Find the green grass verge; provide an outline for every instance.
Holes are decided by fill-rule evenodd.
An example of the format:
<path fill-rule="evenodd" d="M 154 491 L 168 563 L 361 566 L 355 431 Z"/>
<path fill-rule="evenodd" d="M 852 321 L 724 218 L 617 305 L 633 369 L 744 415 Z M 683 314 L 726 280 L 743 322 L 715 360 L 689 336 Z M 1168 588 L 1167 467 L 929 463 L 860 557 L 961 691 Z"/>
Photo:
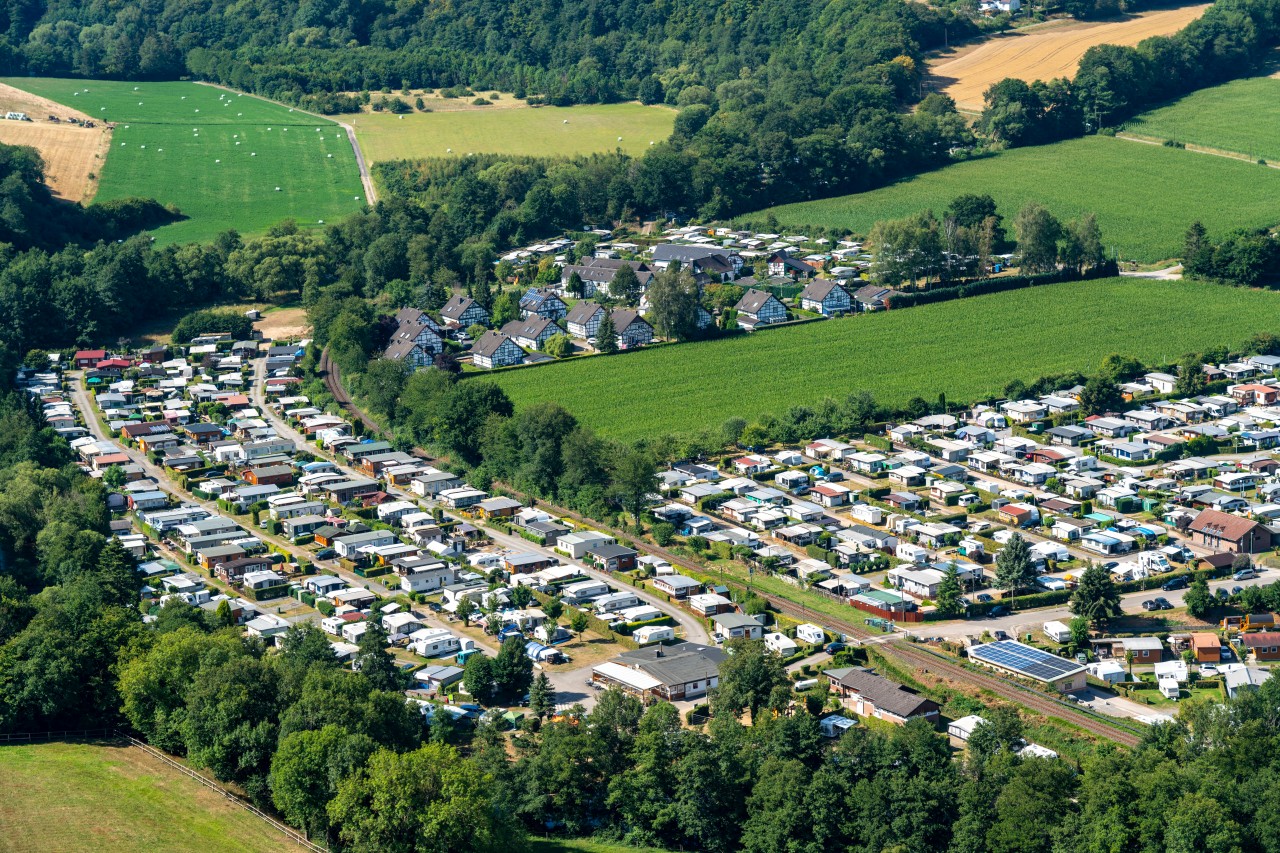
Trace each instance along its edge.
<path fill-rule="evenodd" d="M 612 151 L 618 148 L 635 155 L 649 148 L 651 142 L 660 142 L 670 137 L 676 112 L 663 107 L 625 103 L 558 108 L 500 107 L 407 114 L 402 117 L 386 113 L 365 113 L 347 119 L 356 129 L 358 141 L 370 162 L 438 157 L 462 156 L 471 153 L 541 156 L 571 156 Z"/>
<path fill-rule="evenodd" d="M 770 208 L 749 217 L 757 220 L 772 213 L 786 232 L 807 227 L 845 228 L 865 236 L 877 221 L 907 217 L 930 208 L 940 216 L 954 197 L 967 193 L 990 193 L 1008 222 L 1027 201 L 1039 201 L 1063 221 L 1087 212 L 1096 213 L 1106 247 L 1124 259 L 1153 262 L 1178 256 L 1186 228 L 1197 218 L 1214 235 L 1239 227 L 1266 227 L 1280 222 L 1280 211 L 1273 202 L 1280 190 L 1280 172 L 1245 162 L 1106 137 L 1088 137 L 1045 146 L 1014 149 L 993 157 L 957 164 L 869 192 Z"/>
<path fill-rule="evenodd" d="M 266 823 L 202 785 L 135 748 L 87 744 L 49 743 L 0 747 L 0 778 L 6 779 L 6 794 L 0 801 L 0 848 L 9 852 L 94 850 L 98 853 L 133 853 L 137 851 L 191 851 L 236 853 L 302 850 Z"/>
<path fill-rule="evenodd" d="M 1223 85 L 1197 91 L 1167 106 L 1145 114 L 1127 123 L 1125 130 L 1138 134 L 1247 155 L 1254 159 L 1280 160 L 1280 78 L 1259 77 L 1233 81 Z"/>
<path fill-rule="evenodd" d="M 344 130 L 333 122 L 251 96 L 190 82 L 140 83 L 44 78 L 4 78 L 4 82 L 115 124 L 110 152 L 101 168 L 96 201 L 139 196 L 177 206 L 187 218 L 151 232 L 159 244 L 208 240 L 229 229 L 254 235 L 287 218 L 295 218 L 302 227 L 318 226 L 321 220 L 335 221 L 363 207 L 365 200 L 354 155 Z"/>
<path fill-rule="evenodd" d="M 752 418 L 860 390 L 870 391 L 881 404 L 902 405 L 916 395 L 933 401 L 941 391 L 952 401 L 971 401 L 998 393 L 1008 381 L 1071 371 L 1093 372 L 1109 353 L 1123 353 L 1153 365 L 1173 362 L 1183 354 L 1217 344 L 1239 345 L 1256 331 L 1280 332 L 1280 294 L 1199 283 L 1116 278 L 1046 286 L 817 323 L 706 342 L 677 345 L 607 357 L 599 356 L 496 373 L 492 377 L 519 407 L 542 401 L 556 401 L 596 430 L 626 440 L 719 427 L 729 416 Z"/>

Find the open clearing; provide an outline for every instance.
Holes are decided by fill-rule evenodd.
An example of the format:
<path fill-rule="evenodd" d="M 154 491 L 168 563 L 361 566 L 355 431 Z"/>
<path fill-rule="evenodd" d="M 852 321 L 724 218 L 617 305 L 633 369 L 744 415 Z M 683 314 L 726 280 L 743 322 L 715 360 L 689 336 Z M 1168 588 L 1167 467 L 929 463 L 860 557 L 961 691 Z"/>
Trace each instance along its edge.
<path fill-rule="evenodd" d="M 101 166 L 97 200 L 142 196 L 177 206 L 188 219 L 152 231 L 158 244 L 207 240 L 228 229 L 254 235 L 287 218 L 295 218 L 301 227 L 316 227 L 321 220 L 335 221 L 365 205 L 364 194 L 353 152 L 343 129 L 333 122 L 251 96 L 193 83 L 131 83 L 43 78 L 9 78 L 5 82 L 61 104 L 70 105 L 100 121 L 114 122 L 110 153 Z"/>
<path fill-rule="evenodd" d="M 973 49 L 961 48 L 951 55 L 941 57 L 929 63 L 933 87 L 951 96 L 961 110 L 982 111 L 984 91 L 993 84 L 1010 77 L 1022 79 L 1028 82 L 1073 76 L 1080 60 L 1089 48 L 1103 44 L 1133 46 L 1147 38 L 1176 32 L 1203 14 L 1209 4 L 1189 6 L 1145 12 L 1119 21 L 1063 25 L 1001 35 L 982 42 Z"/>
<path fill-rule="evenodd" d="M 371 163 L 405 159 L 460 156 L 473 153 L 559 157 L 622 150 L 635 155 L 670 136 L 676 113 L 668 108 L 634 103 L 553 107 L 502 107 L 499 100 L 493 106 L 397 116 L 387 113 L 365 113 L 343 118 L 353 125 L 364 154 Z"/>
<path fill-rule="evenodd" d="M 1128 354 L 1151 364 L 1171 363 L 1183 354 L 1218 344 L 1237 346 L 1256 331 L 1280 332 L 1280 294 L 1200 283 L 1115 278 L 1050 285 L 707 341 L 499 372 L 492 377 L 519 407 L 542 401 L 557 401 L 584 423 L 612 437 L 629 440 L 719 427 L 729 417 L 753 418 L 861 390 L 870 391 L 882 404 L 901 405 L 916 395 L 933 401 L 941 391 L 955 403 L 995 395 L 1011 380 L 1031 381 L 1045 375 L 1072 371 L 1093 372 L 1110 353 Z"/>
<path fill-rule="evenodd" d="M 99 853 L 218 851 L 234 853 L 302 850 L 279 832 L 220 795 L 135 748 L 110 745 L 47 743 L 0 747 L 0 777 L 5 780 L 5 796 L 0 799 L 0 850 L 22 853 L 41 851 L 93 851 Z"/>
<path fill-rule="evenodd" d="M 1216 150 L 1241 154 L 1253 159 L 1280 160 L 1280 80 L 1272 77 L 1257 77 L 1233 81 L 1219 86 L 1197 91 L 1169 105 L 1142 115 L 1126 124 L 1125 131 L 1162 140 L 1172 140 Z"/>
<path fill-rule="evenodd" d="M 1274 202 L 1280 192 L 1280 172 L 1254 164 L 1153 145 L 1095 136 L 1043 146 L 1014 149 L 988 158 L 956 164 L 869 192 L 777 207 L 747 217 L 756 221 L 771 212 L 785 229 L 815 226 L 846 228 L 865 236 L 876 221 L 906 217 L 931 208 L 940 216 L 952 199 L 964 193 L 987 193 L 995 199 L 1008 225 L 1025 202 L 1037 200 L 1063 221 L 1089 211 L 1096 213 L 1107 250 L 1122 258 L 1151 263 L 1179 255 L 1186 228 L 1197 218 L 1215 235 L 1240 227 L 1268 227 L 1280 222 L 1280 208 Z"/>
<path fill-rule="evenodd" d="M 64 121 L 69 118 L 88 119 L 86 115 L 49 100 L 0 83 L 0 113 L 12 111 L 25 113 L 33 120 L 29 122 L 0 120 L 0 144 L 33 146 L 40 154 L 45 164 L 46 182 L 54 194 L 61 198 L 76 202 L 88 201 L 96 190 L 96 178 L 110 145 L 110 131 L 101 124 L 94 128 L 86 128 Z M 56 116 L 63 121 L 50 122 L 50 115 Z"/>

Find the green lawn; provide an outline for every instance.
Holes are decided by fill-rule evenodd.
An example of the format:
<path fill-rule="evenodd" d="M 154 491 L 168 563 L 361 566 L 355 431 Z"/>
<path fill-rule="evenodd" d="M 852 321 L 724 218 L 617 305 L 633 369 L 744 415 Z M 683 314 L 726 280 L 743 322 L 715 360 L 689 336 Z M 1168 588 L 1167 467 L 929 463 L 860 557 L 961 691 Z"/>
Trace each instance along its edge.
<path fill-rule="evenodd" d="M 1255 159 L 1280 160 L 1280 78 L 1259 77 L 1233 81 L 1220 86 L 1199 90 L 1167 106 L 1145 114 L 1126 124 L 1125 130 L 1144 135 L 1244 154 Z"/>
<path fill-rule="evenodd" d="M 1052 285 L 768 331 L 707 342 L 676 345 L 612 356 L 596 356 L 492 374 L 518 407 L 545 400 L 559 402 L 583 422 L 616 438 L 630 439 L 719 427 L 729 416 L 752 418 L 860 390 L 871 391 L 882 404 L 901 405 L 916 395 L 932 401 L 943 391 L 951 402 L 976 400 L 999 392 L 1007 382 L 1075 370 L 1092 373 L 1109 353 L 1128 354 L 1151 364 L 1171 363 L 1183 354 L 1217 344 L 1239 345 L 1255 331 L 1280 332 L 1280 294 L 1199 283 L 1122 278 Z"/>
<path fill-rule="evenodd" d="M 228 229 L 254 235 L 289 217 L 306 227 L 337 220 L 363 206 L 365 201 L 353 152 L 344 131 L 337 124 L 261 99 L 194 83 L 135 83 L 38 78 L 6 78 L 2 81 L 115 124 L 110 153 L 101 171 L 97 200 L 134 196 L 154 198 L 163 203 L 176 205 L 188 219 L 154 230 L 156 241 L 161 244 L 207 240 Z"/>
<path fill-rule="evenodd" d="M 459 156 L 474 153 L 541 156 L 570 156 L 612 151 L 617 147 L 635 155 L 648 148 L 651 142 L 660 142 L 670 137 L 676 112 L 663 107 L 627 103 L 568 107 L 508 108 L 499 107 L 409 114 L 402 117 L 386 113 L 366 113 L 346 119 L 356 128 L 358 140 L 369 162 Z"/>
<path fill-rule="evenodd" d="M 239 853 L 301 850 L 266 823 L 212 791 L 135 748 L 85 744 L 49 743 L 0 747 L 0 778 L 5 779 L 5 796 L 0 799 L 0 849 L 17 853 L 44 851 L 93 851 L 97 853 L 188 851 Z"/>
<path fill-rule="evenodd" d="M 1125 259 L 1152 262 L 1179 256 L 1186 227 L 1198 218 L 1214 236 L 1237 227 L 1265 227 L 1280 223 L 1280 208 L 1274 201 L 1280 193 L 1280 171 L 1234 160 L 1107 137 L 1090 137 L 1044 146 L 1014 149 L 988 158 L 961 163 L 901 181 L 895 185 L 863 193 L 775 207 L 749 216 L 754 221 L 772 213 L 785 231 L 815 226 L 846 228 L 865 236 L 877 221 L 906 217 L 930 208 L 940 216 L 954 197 L 966 193 L 987 193 L 995 199 L 1008 223 L 1027 201 L 1039 201 L 1063 221 L 1089 211 L 1096 213 L 1107 249 Z"/>

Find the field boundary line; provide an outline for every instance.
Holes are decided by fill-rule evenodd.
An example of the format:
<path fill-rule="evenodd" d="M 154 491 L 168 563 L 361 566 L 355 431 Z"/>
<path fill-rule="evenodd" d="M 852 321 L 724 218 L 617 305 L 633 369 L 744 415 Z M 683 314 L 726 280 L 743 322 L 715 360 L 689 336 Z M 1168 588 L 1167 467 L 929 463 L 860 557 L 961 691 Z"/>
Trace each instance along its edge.
<path fill-rule="evenodd" d="M 1193 143 L 1184 143 L 1178 140 L 1173 140 L 1179 143 L 1180 147 L 1188 152 L 1226 158 L 1256 165 L 1264 165 L 1269 168 L 1280 168 L 1280 164 L 1270 162 L 1262 158 L 1226 149 L 1218 149 Z M 1165 140 L 1157 137 L 1123 131 L 1115 133 L 1115 138 L 1127 141 L 1164 147 Z M 1263 164 L 1257 164 L 1259 159 L 1265 160 Z"/>
<path fill-rule="evenodd" d="M 297 844 L 316 853 L 328 853 L 328 849 L 310 841 L 305 835 L 277 820 L 222 786 L 142 741 L 118 731 L 117 736 L 132 746 L 167 765 L 176 769 L 254 815 L 271 826 Z"/>
<path fill-rule="evenodd" d="M 349 124 L 330 117 L 292 106 L 249 92 L 245 92 L 220 84 L 207 81 L 195 81 L 197 84 L 255 98 L 264 102 L 283 107 L 338 125 L 345 131 L 355 157 L 367 204 L 373 206 L 378 200 L 376 188 L 368 168 L 363 152 L 358 143 L 354 127 Z"/>

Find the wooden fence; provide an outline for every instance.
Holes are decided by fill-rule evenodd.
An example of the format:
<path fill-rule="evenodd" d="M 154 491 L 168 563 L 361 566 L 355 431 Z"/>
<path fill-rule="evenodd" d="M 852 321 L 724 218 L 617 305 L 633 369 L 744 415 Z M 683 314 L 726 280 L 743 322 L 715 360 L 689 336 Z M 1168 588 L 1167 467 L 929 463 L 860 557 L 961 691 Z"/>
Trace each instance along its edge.
<path fill-rule="evenodd" d="M 303 834 L 272 817 L 214 781 L 173 759 L 166 754 L 137 739 L 121 733 L 119 737 L 154 758 L 194 779 L 206 787 L 221 794 L 228 800 L 253 814 L 287 837 L 296 844 L 316 853 L 328 853 L 327 848 L 313 843 Z"/>

